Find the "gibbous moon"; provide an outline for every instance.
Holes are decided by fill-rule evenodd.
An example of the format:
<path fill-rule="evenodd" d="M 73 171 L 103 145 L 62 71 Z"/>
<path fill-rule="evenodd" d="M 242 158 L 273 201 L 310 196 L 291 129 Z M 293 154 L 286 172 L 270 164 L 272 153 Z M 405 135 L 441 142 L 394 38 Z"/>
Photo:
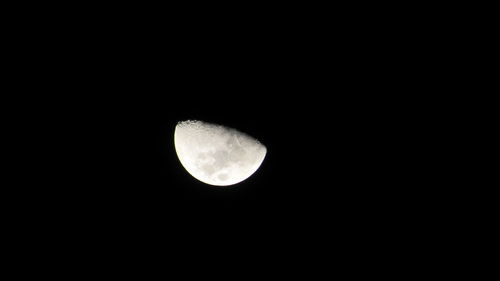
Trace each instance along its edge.
<path fill-rule="evenodd" d="M 249 177 L 259 168 L 265 157 L 267 150 L 265 146 L 255 139 L 239 131 L 219 125 L 212 124 L 200 121 L 193 121 L 189 120 L 178 123 L 175 129 L 174 138 L 176 152 L 181 163 L 188 172 L 195 178 L 207 184 L 218 186 L 223 186 L 232 185 L 243 181 Z"/>

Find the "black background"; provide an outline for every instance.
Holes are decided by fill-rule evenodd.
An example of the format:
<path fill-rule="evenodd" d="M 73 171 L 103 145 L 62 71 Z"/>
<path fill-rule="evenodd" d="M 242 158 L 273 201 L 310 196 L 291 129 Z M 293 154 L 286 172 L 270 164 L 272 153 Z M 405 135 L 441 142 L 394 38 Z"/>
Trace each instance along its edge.
<path fill-rule="evenodd" d="M 211 261 L 220 257 L 224 262 L 238 264 L 243 257 L 258 256 L 257 260 L 272 267 L 277 265 L 275 259 L 289 266 L 310 256 L 333 255 L 334 260 L 348 264 L 361 256 L 372 261 L 386 254 L 391 245 L 391 255 L 398 255 L 398 241 L 414 231 L 407 223 L 415 214 L 411 207 L 419 197 L 415 187 L 418 183 L 406 161 L 418 148 L 407 144 L 419 137 L 407 130 L 415 121 L 411 115 L 417 85 L 403 66 L 411 63 L 419 55 L 405 49 L 406 39 L 397 35 L 408 31 L 395 28 L 388 34 L 385 25 L 374 27 L 368 17 L 363 23 L 344 17 L 321 16 L 255 19 L 237 21 L 238 15 L 230 20 L 202 20 L 194 22 L 183 16 L 172 17 L 122 14 L 109 11 L 96 18 L 67 13 L 55 18 L 41 18 L 42 24 L 29 23 L 18 44 L 20 56 L 18 70 L 31 78 L 19 84 L 18 93 L 36 92 L 41 94 L 24 99 L 24 107 L 31 113 L 28 118 L 30 139 L 25 146 L 35 146 L 31 165 L 37 168 L 22 191 L 26 201 L 18 211 L 27 214 L 29 228 L 39 233 L 40 241 L 48 240 L 94 255 L 104 252 L 114 256 L 144 256 L 144 260 L 159 262 L 172 253 L 181 261 Z M 258 171 L 246 181 L 230 187 L 213 187 L 197 181 L 184 170 L 176 156 L 172 135 L 177 122 L 190 119 L 222 124 L 245 132 L 261 141 L 269 151 Z M 408 95 L 399 95 L 403 88 Z"/>

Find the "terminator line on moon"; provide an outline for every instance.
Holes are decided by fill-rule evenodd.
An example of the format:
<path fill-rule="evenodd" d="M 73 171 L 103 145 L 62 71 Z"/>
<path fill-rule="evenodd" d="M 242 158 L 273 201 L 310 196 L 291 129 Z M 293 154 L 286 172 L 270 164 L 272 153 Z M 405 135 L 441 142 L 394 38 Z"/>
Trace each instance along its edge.
<path fill-rule="evenodd" d="M 180 121 L 175 128 L 174 139 L 176 152 L 181 163 L 186 170 L 195 178 L 204 183 L 217 186 L 226 186 L 235 184 L 244 181 L 254 173 L 261 165 L 266 155 L 267 151 L 266 147 L 257 140 L 250 136 L 234 129 L 223 126 L 195 120 Z"/>

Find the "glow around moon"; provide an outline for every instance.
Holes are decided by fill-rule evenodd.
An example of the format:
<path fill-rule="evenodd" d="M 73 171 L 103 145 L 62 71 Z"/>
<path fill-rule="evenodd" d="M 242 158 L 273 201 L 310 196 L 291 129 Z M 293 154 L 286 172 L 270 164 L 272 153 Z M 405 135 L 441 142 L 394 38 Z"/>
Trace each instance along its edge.
<path fill-rule="evenodd" d="M 219 125 L 212 124 L 200 121 L 184 121 L 178 123 L 175 129 L 174 138 L 176 152 L 181 163 L 190 174 L 197 179 L 207 184 L 219 186 L 223 186 L 232 185 L 243 181 L 249 177 L 259 168 L 265 157 L 267 150 L 265 146 L 255 139 L 239 131 Z"/>

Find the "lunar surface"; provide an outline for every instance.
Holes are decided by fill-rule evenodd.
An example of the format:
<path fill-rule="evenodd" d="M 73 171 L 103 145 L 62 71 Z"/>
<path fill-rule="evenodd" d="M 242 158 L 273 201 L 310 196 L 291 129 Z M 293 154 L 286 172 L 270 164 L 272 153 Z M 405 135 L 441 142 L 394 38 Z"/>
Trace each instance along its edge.
<path fill-rule="evenodd" d="M 174 138 L 176 152 L 181 163 L 186 170 L 195 178 L 207 184 L 218 186 L 223 186 L 232 185 L 243 181 L 249 177 L 259 168 L 263 161 L 267 152 L 267 148 L 258 141 L 250 136 L 236 130 L 219 125 L 198 121 L 193 121 L 189 120 L 178 123 L 175 129 Z"/>

